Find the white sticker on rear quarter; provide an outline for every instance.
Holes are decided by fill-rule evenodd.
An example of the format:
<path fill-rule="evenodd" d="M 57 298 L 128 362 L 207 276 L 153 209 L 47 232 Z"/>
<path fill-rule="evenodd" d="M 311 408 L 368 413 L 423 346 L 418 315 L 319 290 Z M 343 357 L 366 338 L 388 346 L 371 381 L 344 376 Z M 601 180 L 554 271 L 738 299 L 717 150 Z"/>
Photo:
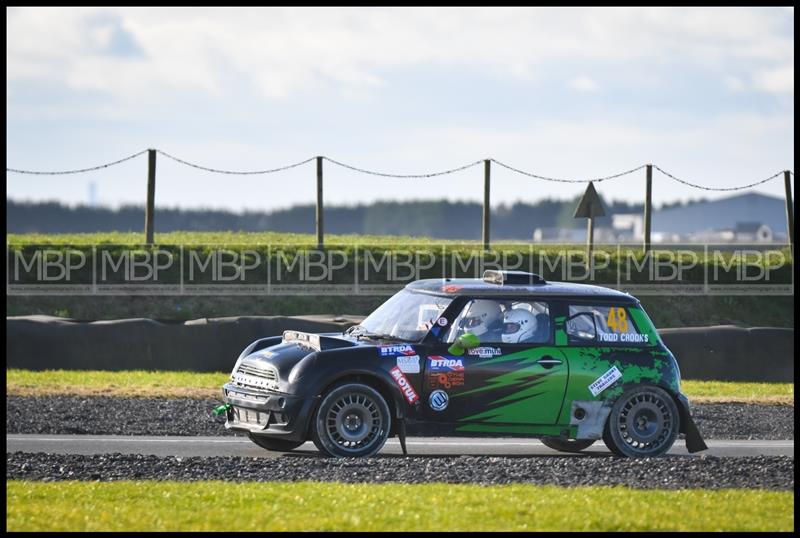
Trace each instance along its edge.
<path fill-rule="evenodd" d="M 403 373 L 420 373 L 420 365 L 419 361 L 420 359 L 419 355 L 414 355 L 410 356 L 397 356 L 397 365 Z"/>
<path fill-rule="evenodd" d="M 614 366 L 606 372 L 599 378 L 589 385 L 589 389 L 594 397 L 596 396 L 623 376 L 617 367 Z"/>

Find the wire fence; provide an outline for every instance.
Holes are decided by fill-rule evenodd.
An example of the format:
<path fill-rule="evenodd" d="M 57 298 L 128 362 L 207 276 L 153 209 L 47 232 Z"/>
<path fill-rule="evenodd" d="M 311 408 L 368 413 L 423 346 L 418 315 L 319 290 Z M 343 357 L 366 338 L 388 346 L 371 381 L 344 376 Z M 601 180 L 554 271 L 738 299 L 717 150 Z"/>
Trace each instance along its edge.
<path fill-rule="evenodd" d="M 133 159 L 149 152 L 148 192 L 145 229 L 148 243 L 152 243 L 153 225 L 155 170 L 155 155 L 159 154 L 180 164 L 211 173 L 234 175 L 260 175 L 282 172 L 317 160 L 317 203 L 316 224 L 318 243 L 321 248 L 323 242 L 322 191 L 322 162 L 327 161 L 337 166 L 360 173 L 381 177 L 404 179 L 420 179 L 431 178 L 455 173 L 478 166 L 481 162 L 485 163 L 484 203 L 483 220 L 483 242 L 485 248 L 489 249 L 489 200 L 490 162 L 518 174 L 544 181 L 564 183 L 597 183 L 630 175 L 643 169 L 647 169 L 647 185 L 644 216 L 645 228 L 644 250 L 648 251 L 650 244 L 651 187 L 652 169 L 675 181 L 687 186 L 706 191 L 728 192 L 746 190 L 773 180 L 783 175 L 785 181 L 788 233 L 790 245 L 793 249 L 794 234 L 793 210 L 790 177 L 794 175 L 792 171 L 786 170 L 778 172 L 764 179 L 741 186 L 731 187 L 706 186 L 677 177 L 654 164 L 645 164 L 614 174 L 587 179 L 573 179 L 549 177 L 520 169 L 492 158 L 479 160 L 460 166 L 441 171 L 412 174 L 401 174 L 370 170 L 341 162 L 325 156 L 312 157 L 296 163 L 269 169 L 245 171 L 226 170 L 196 164 L 174 156 L 159 149 L 147 149 L 109 163 L 80 169 L 59 171 L 40 171 L 26 170 L 7 167 L 7 172 L 34 175 L 61 175 L 91 172 L 111 167 Z"/>
<path fill-rule="evenodd" d="M 246 171 L 227 170 L 200 165 L 174 156 L 160 149 L 154 149 L 157 153 L 186 166 L 212 173 L 235 175 L 260 175 L 280 172 L 301 166 L 320 158 L 338 166 L 357 172 L 374 176 L 404 179 L 429 178 L 456 173 L 474 167 L 487 160 L 518 174 L 545 181 L 567 183 L 586 183 L 593 182 L 597 183 L 622 177 L 636 172 L 650 166 L 664 175 L 684 185 L 707 191 L 735 191 L 748 189 L 770 181 L 781 176 L 785 171 L 780 171 L 764 179 L 744 185 L 735 187 L 714 187 L 702 185 L 679 178 L 654 164 L 643 164 L 625 171 L 610 175 L 586 179 L 573 179 L 549 177 L 520 169 L 492 158 L 479 160 L 460 166 L 441 171 L 415 174 L 403 174 L 384 172 L 365 169 L 354 165 L 344 163 L 326 156 L 312 157 L 296 163 L 269 169 Z M 73 174 L 96 171 L 117 165 L 145 154 L 149 150 L 144 150 L 109 163 L 75 170 L 55 171 L 40 171 L 26 170 L 7 167 L 7 172 L 36 175 L 58 175 Z M 790 175 L 794 175 L 792 171 L 788 171 Z"/>

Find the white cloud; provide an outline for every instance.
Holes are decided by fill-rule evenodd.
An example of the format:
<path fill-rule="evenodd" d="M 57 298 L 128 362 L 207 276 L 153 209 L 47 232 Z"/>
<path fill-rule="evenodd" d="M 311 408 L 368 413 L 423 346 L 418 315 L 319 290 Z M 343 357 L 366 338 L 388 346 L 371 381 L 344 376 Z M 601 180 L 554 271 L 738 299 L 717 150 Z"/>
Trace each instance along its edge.
<path fill-rule="evenodd" d="M 732 75 L 728 75 L 723 78 L 723 82 L 726 87 L 730 90 L 734 92 L 740 92 L 745 90 L 745 85 L 741 78 Z"/>
<path fill-rule="evenodd" d="M 789 64 L 778 68 L 760 71 L 756 74 L 754 82 L 756 87 L 772 93 L 793 93 L 793 73 L 794 75 L 793 65 Z"/>
<path fill-rule="evenodd" d="M 268 98 L 281 98 L 298 91 L 313 91 L 331 84 L 347 89 L 380 88 L 388 83 L 382 74 L 391 69 L 424 65 L 483 71 L 499 76 L 536 80 L 545 62 L 682 63 L 723 71 L 732 64 L 749 69 L 759 87 L 769 91 L 786 91 L 786 72 L 770 72 L 774 65 L 793 62 L 793 38 L 777 31 L 788 15 L 782 10 L 756 9 L 648 9 L 424 8 L 182 9 L 142 8 L 88 9 L 41 8 L 8 10 L 8 81 L 31 77 L 64 84 L 71 88 L 101 90 L 127 100 L 164 99 L 188 90 L 218 94 L 233 70 Z M 143 52 L 135 59 L 109 56 L 107 50 L 115 25 L 124 30 Z M 598 87 L 598 80 L 578 79 L 571 86 L 582 91 Z"/>
<path fill-rule="evenodd" d="M 568 87 L 577 91 L 586 92 L 594 92 L 598 90 L 598 84 L 592 79 L 588 77 L 582 76 L 571 79 L 568 83 Z"/>

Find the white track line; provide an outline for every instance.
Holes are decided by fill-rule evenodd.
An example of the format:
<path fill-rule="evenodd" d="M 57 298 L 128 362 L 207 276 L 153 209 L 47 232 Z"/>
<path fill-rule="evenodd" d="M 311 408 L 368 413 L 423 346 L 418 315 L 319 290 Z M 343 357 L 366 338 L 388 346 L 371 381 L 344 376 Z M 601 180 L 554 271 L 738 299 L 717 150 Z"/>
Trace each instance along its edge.
<path fill-rule="evenodd" d="M 188 443 L 194 441 L 201 441 L 205 443 L 227 443 L 248 444 L 252 442 L 248 439 L 214 439 L 191 437 L 181 438 L 159 439 L 136 437 L 102 438 L 86 438 L 64 437 L 60 438 L 46 437 L 35 437 L 21 436 L 11 437 L 7 436 L 7 441 L 77 442 L 88 442 L 109 443 L 126 442 L 149 443 Z M 762 440 L 722 440 L 718 441 L 707 440 L 708 447 L 723 448 L 744 447 L 769 448 L 794 447 L 794 441 L 786 440 L 778 440 L 766 442 Z M 468 444 L 477 445 L 502 446 L 544 446 L 541 441 L 535 440 L 516 442 L 481 440 L 470 439 Z M 450 441 L 407 441 L 406 445 L 425 446 L 464 446 L 464 439 Z M 386 444 L 399 444 L 398 439 L 389 439 Z"/>

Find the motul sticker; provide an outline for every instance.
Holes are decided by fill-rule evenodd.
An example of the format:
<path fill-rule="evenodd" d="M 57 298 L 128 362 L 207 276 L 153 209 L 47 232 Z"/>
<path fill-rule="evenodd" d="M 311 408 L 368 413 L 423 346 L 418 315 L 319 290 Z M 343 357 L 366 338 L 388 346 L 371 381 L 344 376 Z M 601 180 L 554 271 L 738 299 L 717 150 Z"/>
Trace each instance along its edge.
<path fill-rule="evenodd" d="M 623 376 L 617 367 L 614 366 L 606 372 L 599 378 L 589 385 L 589 389 L 593 396 L 595 397 Z"/>
<path fill-rule="evenodd" d="M 399 367 L 395 366 L 390 370 L 390 374 L 400 388 L 409 404 L 413 404 L 419 400 L 419 398 L 412 386 Z"/>

